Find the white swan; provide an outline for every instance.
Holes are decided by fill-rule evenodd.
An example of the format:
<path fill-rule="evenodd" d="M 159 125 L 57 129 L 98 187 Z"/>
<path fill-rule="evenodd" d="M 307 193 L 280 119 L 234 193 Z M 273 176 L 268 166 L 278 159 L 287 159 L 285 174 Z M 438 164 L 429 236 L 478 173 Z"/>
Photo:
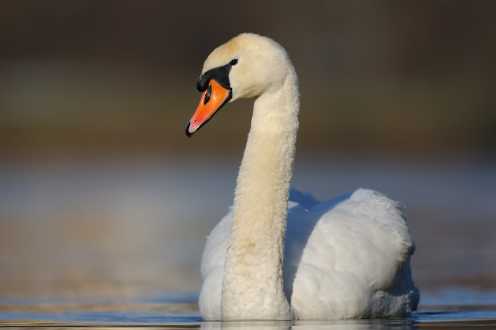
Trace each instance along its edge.
<path fill-rule="evenodd" d="M 226 103 L 244 97 L 256 97 L 249 135 L 238 177 L 233 208 L 213 230 L 207 239 L 201 267 L 203 283 L 199 300 L 200 312 L 205 320 L 251 320 L 336 319 L 403 316 L 416 309 L 419 296 L 412 280 L 409 263 L 414 246 L 398 204 L 378 192 L 362 189 L 321 204 L 309 196 L 295 191 L 289 192 L 298 123 L 299 99 L 296 74 L 285 50 L 276 42 L 266 37 L 244 33 L 216 48 L 206 59 L 197 87 L 203 93 L 199 104 L 186 128 L 186 135 L 191 136 Z"/>

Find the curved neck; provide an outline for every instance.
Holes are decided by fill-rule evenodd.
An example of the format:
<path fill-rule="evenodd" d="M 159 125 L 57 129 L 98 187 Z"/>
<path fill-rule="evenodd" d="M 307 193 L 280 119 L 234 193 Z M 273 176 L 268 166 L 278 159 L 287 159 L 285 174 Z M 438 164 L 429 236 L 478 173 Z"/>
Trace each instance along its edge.
<path fill-rule="evenodd" d="M 262 94 L 255 102 L 250 132 L 238 176 L 234 202 L 231 238 L 226 258 L 222 295 L 223 320 L 241 320 L 255 319 L 286 320 L 290 318 L 289 306 L 283 290 L 283 241 L 285 233 L 289 185 L 291 178 L 298 122 L 299 100 L 296 75 L 292 67 L 285 81 L 279 88 Z"/>

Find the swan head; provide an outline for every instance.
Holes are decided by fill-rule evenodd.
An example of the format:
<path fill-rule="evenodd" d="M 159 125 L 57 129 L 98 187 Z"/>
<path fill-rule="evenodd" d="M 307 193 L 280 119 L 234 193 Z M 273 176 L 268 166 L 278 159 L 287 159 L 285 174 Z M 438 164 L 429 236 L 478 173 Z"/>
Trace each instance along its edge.
<path fill-rule="evenodd" d="M 284 82 L 289 71 L 292 67 L 286 52 L 278 43 L 269 38 L 251 33 L 243 33 L 214 49 L 205 60 L 201 74 L 197 83 L 197 88 L 202 94 L 198 105 L 193 115 L 186 126 L 186 135 L 190 136 L 211 119 L 224 105 L 237 99 L 255 97 L 279 88 Z"/>

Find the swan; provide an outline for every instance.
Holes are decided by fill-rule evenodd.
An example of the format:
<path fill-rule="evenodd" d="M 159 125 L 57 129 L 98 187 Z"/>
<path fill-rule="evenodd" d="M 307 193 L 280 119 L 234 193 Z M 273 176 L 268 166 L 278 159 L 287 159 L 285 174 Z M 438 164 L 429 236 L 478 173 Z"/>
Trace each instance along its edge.
<path fill-rule="evenodd" d="M 299 96 L 296 72 L 284 48 L 272 39 L 252 33 L 242 33 L 213 50 L 206 59 L 196 88 L 202 93 L 199 104 L 186 126 L 186 136 L 192 136 L 226 104 L 241 98 L 255 97 L 251 125 L 236 184 L 233 206 L 208 236 L 202 257 L 201 270 L 203 282 L 199 298 L 200 313 L 205 320 L 323 320 L 404 316 L 416 309 L 420 295 L 411 276 L 410 259 L 414 251 L 414 245 L 398 203 L 373 190 L 361 189 L 324 202 L 319 202 L 310 195 L 290 189 L 298 123 Z"/>

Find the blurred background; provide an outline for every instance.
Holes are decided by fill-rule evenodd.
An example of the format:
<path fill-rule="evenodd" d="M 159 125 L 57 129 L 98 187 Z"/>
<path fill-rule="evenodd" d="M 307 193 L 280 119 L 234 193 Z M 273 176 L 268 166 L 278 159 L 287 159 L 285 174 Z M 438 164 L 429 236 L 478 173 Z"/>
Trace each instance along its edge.
<path fill-rule="evenodd" d="M 205 237 L 229 207 L 251 115 L 252 100 L 233 103 L 192 139 L 184 137 L 184 127 L 198 101 L 195 83 L 206 55 L 216 46 L 243 31 L 271 36 L 286 47 L 300 76 L 302 111 L 293 185 L 322 199 L 361 187 L 375 188 L 405 204 L 409 224 L 417 245 L 413 269 L 419 287 L 427 293 L 454 287 L 476 290 L 496 289 L 496 98 L 493 88 L 496 74 L 495 1 L 313 1 L 297 2 L 255 1 L 176 2 L 160 1 L 3 1 L 0 8 L 0 297 L 97 296 L 122 298 L 159 292 L 198 292 L 200 285 L 199 265 Z"/>

